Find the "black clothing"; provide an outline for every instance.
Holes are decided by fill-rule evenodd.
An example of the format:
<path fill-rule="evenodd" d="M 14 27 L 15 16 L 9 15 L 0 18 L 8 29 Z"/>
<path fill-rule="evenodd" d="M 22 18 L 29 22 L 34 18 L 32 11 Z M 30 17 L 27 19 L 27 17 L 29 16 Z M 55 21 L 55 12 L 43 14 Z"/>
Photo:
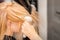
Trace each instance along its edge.
<path fill-rule="evenodd" d="M 21 5 L 31 14 L 32 9 L 31 4 L 30 6 L 27 2 L 27 0 L 14 0 Z"/>
<path fill-rule="evenodd" d="M 31 40 L 27 37 L 25 38 L 22 39 L 24 40 Z"/>
<path fill-rule="evenodd" d="M 16 40 L 14 37 L 5 35 L 3 39 L 4 40 Z"/>

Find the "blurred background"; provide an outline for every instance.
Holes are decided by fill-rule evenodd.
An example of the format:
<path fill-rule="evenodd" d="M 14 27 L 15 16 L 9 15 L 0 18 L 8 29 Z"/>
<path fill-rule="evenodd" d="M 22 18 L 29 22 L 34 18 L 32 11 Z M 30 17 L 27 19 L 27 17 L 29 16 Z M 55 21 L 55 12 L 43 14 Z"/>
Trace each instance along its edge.
<path fill-rule="evenodd" d="M 60 0 L 48 0 L 48 40 L 60 40 Z"/>

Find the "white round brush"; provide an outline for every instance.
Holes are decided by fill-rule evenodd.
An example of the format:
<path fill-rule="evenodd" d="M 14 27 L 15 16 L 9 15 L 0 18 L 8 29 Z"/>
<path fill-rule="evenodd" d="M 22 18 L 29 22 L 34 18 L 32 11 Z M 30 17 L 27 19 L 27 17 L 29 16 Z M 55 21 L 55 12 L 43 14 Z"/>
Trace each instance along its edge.
<path fill-rule="evenodd" d="M 25 16 L 25 21 L 29 22 L 30 24 L 32 21 L 32 17 L 28 16 Z"/>

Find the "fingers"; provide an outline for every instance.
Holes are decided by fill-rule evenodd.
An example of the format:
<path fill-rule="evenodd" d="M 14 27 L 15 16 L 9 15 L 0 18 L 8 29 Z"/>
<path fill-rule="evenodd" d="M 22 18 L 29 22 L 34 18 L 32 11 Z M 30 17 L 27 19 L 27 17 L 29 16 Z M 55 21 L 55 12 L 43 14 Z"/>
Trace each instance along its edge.
<path fill-rule="evenodd" d="M 36 32 L 33 26 L 29 24 L 29 23 L 25 21 L 22 26 L 22 30 L 23 34 L 24 34 L 29 37 L 30 36 L 34 34 L 32 33 L 36 33 Z"/>
<path fill-rule="evenodd" d="M 42 40 L 36 32 L 33 26 L 29 24 L 29 23 L 25 21 L 22 26 L 22 30 L 23 34 L 24 34 L 32 40 Z"/>

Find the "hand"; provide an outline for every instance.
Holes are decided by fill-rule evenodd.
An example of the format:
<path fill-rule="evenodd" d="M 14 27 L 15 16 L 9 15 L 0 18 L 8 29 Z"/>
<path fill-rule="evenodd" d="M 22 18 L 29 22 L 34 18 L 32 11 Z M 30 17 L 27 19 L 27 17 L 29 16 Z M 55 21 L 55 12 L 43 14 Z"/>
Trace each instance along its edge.
<path fill-rule="evenodd" d="M 29 23 L 25 21 L 22 26 L 22 30 L 23 34 L 24 34 L 30 38 L 32 38 L 32 35 L 33 37 L 36 33 L 36 32 L 33 26 L 29 24 Z"/>
<path fill-rule="evenodd" d="M 35 31 L 34 27 L 27 22 L 25 21 L 22 25 L 22 32 L 26 35 L 28 35 L 33 32 L 35 33 Z"/>
<path fill-rule="evenodd" d="M 26 21 L 25 21 L 22 26 L 22 30 L 23 34 L 24 34 L 30 38 L 32 40 L 42 40 L 36 32 L 33 26 L 31 25 Z"/>

